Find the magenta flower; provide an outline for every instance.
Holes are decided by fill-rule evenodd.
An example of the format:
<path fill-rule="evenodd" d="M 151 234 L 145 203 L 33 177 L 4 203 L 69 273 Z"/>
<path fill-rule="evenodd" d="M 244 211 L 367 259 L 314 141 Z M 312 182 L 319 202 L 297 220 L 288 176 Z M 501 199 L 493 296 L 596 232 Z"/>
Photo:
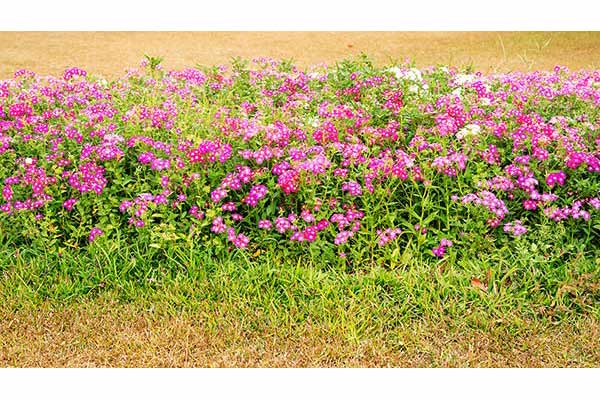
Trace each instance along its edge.
<path fill-rule="evenodd" d="M 445 247 L 441 246 L 437 246 L 439 247 L 434 247 L 432 250 L 433 255 L 438 256 L 436 257 L 442 258 L 445 254 Z"/>
<path fill-rule="evenodd" d="M 441 240 L 439 246 L 433 248 L 432 251 L 433 255 L 437 256 L 437 257 L 441 258 L 445 255 L 446 249 L 446 248 L 451 247 L 453 246 L 453 242 L 445 238 Z"/>
<path fill-rule="evenodd" d="M 243 199 L 243 202 L 251 206 L 252 207 L 256 207 L 261 199 L 265 197 L 268 191 L 266 186 L 262 185 L 257 185 L 253 187 L 252 187 L 248 196 Z"/>
<path fill-rule="evenodd" d="M 91 229 L 89 236 L 89 241 L 92 242 L 99 236 L 103 234 L 103 231 L 99 228 L 95 227 Z"/>
<path fill-rule="evenodd" d="M 267 230 L 271 229 L 273 225 L 272 225 L 271 221 L 267 220 L 260 220 L 258 223 L 258 228 Z"/>
<path fill-rule="evenodd" d="M 352 196 L 361 196 L 362 194 L 362 189 L 360 184 L 354 181 L 350 181 L 342 184 L 342 190 L 349 193 Z"/>
<path fill-rule="evenodd" d="M 219 234 L 224 232 L 228 228 L 227 227 L 223 221 L 223 217 L 217 217 L 212 221 L 211 232 Z"/>
<path fill-rule="evenodd" d="M 63 207 L 69 211 L 73 211 L 72 210 L 77 201 L 75 198 L 71 198 L 63 202 Z"/>
<path fill-rule="evenodd" d="M 546 179 L 546 184 L 552 188 L 557 183 L 562 186 L 565 184 L 566 175 L 563 170 L 558 172 L 549 174 Z"/>

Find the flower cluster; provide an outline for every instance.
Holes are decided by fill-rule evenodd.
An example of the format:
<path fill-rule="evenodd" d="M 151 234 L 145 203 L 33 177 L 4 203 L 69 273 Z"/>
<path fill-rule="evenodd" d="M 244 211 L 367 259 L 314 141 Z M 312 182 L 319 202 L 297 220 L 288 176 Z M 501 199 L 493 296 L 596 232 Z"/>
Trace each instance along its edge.
<path fill-rule="evenodd" d="M 438 246 L 433 248 L 432 251 L 433 255 L 437 257 L 441 258 L 445 255 L 446 249 L 446 248 L 451 247 L 453 246 L 453 242 L 450 240 L 443 238 L 440 242 Z"/>
<path fill-rule="evenodd" d="M 401 229 L 397 228 L 388 228 L 383 231 L 379 230 L 377 232 L 377 244 L 380 246 L 384 246 L 388 244 L 390 242 L 396 239 L 396 237 L 400 235 L 402 233 Z"/>
<path fill-rule="evenodd" d="M 520 236 L 526 233 L 528 229 L 524 226 L 523 226 L 520 220 L 516 220 L 512 222 L 505 224 L 503 228 L 504 232 L 511 233 L 515 236 Z"/>
<path fill-rule="evenodd" d="M 102 234 L 147 235 L 178 240 L 186 234 L 210 246 L 215 235 L 222 235 L 226 249 L 279 245 L 307 246 L 327 252 L 327 246 L 339 246 L 338 254 L 350 255 L 354 246 L 360 250 L 376 243 L 382 254 L 390 251 L 388 243 L 431 249 L 434 257 L 443 257 L 450 246 L 462 247 L 461 235 L 477 235 L 509 240 L 532 231 L 534 226 L 564 223 L 574 237 L 597 237 L 597 216 L 599 211 L 600 131 L 600 72 L 564 70 L 486 75 L 481 73 L 465 74 L 454 68 L 415 68 L 397 65 L 382 69 L 365 62 L 350 62 L 307 72 L 273 60 L 259 59 L 246 66 L 166 71 L 144 63 L 113 82 L 94 78 L 79 68 L 68 68 L 61 77 L 39 76 L 29 71 L 17 71 L 12 79 L 0 82 L 0 230 L 30 239 L 41 229 L 57 242 L 70 240 L 75 234 L 80 244 Z"/>

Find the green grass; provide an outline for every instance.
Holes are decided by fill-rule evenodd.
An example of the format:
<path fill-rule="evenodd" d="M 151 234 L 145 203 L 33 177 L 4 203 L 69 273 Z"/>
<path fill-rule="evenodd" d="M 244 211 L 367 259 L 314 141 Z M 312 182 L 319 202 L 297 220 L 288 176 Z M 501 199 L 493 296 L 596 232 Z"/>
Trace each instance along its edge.
<path fill-rule="evenodd" d="M 600 258 L 576 252 L 565 257 L 562 245 L 545 250 L 549 258 L 532 251 L 533 238 L 512 248 L 503 247 L 482 256 L 428 263 L 408 260 L 407 264 L 351 266 L 339 259 L 293 258 L 275 249 L 255 256 L 243 251 L 215 255 L 194 245 L 156 249 L 139 242 L 99 240 L 86 248 L 56 253 L 23 248 L 15 259 L 12 249 L 6 248 L 1 252 L 0 307 L 2 311 L 0 361 L 3 365 L 22 366 L 344 366 L 594 366 L 600 358 L 593 344 L 598 339 Z M 471 283 L 474 276 L 487 286 L 487 290 Z M 173 347 L 178 354 L 165 354 L 163 349 Z"/>
<path fill-rule="evenodd" d="M 33 248 L 20 251 L 17 257 L 11 260 L 12 249 L 4 249 L 0 261 L 3 271 L 0 286 L 2 306 L 18 308 L 26 304 L 37 305 L 49 302 L 63 305 L 108 294 L 122 304 L 131 302 L 162 308 L 171 315 L 197 310 L 199 305 L 212 304 L 216 308 L 237 310 L 242 321 L 250 314 L 257 313 L 270 324 L 284 328 L 311 321 L 357 339 L 388 330 L 399 324 L 421 319 L 457 318 L 479 327 L 488 328 L 500 321 L 517 327 L 533 320 L 554 322 L 585 315 L 599 318 L 599 259 L 576 252 L 565 258 L 560 249 L 545 249 L 549 254 L 533 250 L 535 241 L 522 241 L 514 248 L 502 247 L 479 258 L 457 259 L 434 263 L 412 262 L 395 265 L 354 266 L 340 259 L 324 260 L 309 257 L 291 258 L 276 249 L 256 256 L 240 250 L 218 255 L 192 245 L 157 249 L 138 243 L 100 241 L 83 249 L 65 252 L 61 255 L 39 251 Z M 473 277 L 479 279 L 487 288 L 472 284 Z"/>

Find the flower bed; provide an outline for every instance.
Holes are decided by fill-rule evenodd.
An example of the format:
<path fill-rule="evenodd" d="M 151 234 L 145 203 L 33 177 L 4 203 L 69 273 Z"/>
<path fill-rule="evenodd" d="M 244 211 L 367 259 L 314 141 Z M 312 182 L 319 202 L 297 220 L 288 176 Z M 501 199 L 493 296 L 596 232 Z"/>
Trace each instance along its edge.
<path fill-rule="evenodd" d="M 62 77 L 41 77 L 27 70 L 17 71 L 13 79 L 0 82 L 0 175 L 3 200 L 0 205 L 0 238 L 17 247 L 39 244 L 52 249 L 77 248 L 114 237 L 138 238 L 161 248 L 183 240 L 203 248 L 228 250 L 285 248 L 337 256 L 380 257 L 401 261 L 401 256 L 443 258 L 454 252 L 478 253 L 495 244 L 521 240 L 537 230 L 560 229 L 588 250 L 598 248 L 600 188 L 600 71 L 571 71 L 557 66 L 553 71 L 486 75 L 439 66 L 420 70 L 407 66 L 375 67 L 367 60 L 345 61 L 333 67 L 319 66 L 302 71 L 289 63 L 257 58 L 251 64 L 236 59 L 231 66 L 164 71 L 156 59 L 151 58 L 112 83 L 96 78 L 77 68 L 67 69 Z"/>

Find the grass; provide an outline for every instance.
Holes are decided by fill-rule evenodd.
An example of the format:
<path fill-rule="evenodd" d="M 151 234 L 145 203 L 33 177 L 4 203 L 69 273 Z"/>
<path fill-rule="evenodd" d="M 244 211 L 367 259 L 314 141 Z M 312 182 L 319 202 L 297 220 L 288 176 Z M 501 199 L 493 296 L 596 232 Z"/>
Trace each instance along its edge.
<path fill-rule="evenodd" d="M 100 242 L 84 250 L 58 254 L 35 254 L 24 249 L 13 263 L 3 254 L 2 265 L 8 265 L 1 279 L 0 363 L 6 366 L 596 366 L 600 360 L 598 346 L 598 261 L 575 256 L 566 264 L 551 269 L 552 263 L 539 263 L 534 256 L 524 257 L 520 248 L 512 255 L 503 248 L 481 260 L 457 260 L 456 264 L 431 266 L 420 262 L 403 267 L 343 268 L 308 258 L 292 260 L 274 251 L 256 257 L 235 251 L 224 257 L 215 257 L 189 246 L 149 252 L 142 243 L 133 244 Z M 472 283 L 474 276 L 481 280 L 481 285 Z"/>
<path fill-rule="evenodd" d="M 204 304 L 201 311 L 167 315 L 137 303 L 124 305 L 113 301 L 108 294 L 97 299 L 67 306 L 26 308 L 9 314 L 2 312 L 0 362 L 5 366 L 40 367 L 200 367 L 330 367 L 379 367 L 392 366 L 415 367 L 488 367 L 597 366 L 600 358 L 597 346 L 599 335 L 597 320 L 580 319 L 557 326 L 537 322 L 520 327 L 518 331 L 501 325 L 489 330 L 477 329 L 461 321 L 428 319 L 420 322 L 405 323 L 393 328 L 385 335 L 370 335 L 356 341 L 318 324 L 308 322 L 286 331 L 269 324 L 257 313 L 246 314 L 243 320 L 238 316 L 249 308 L 242 305 L 240 309 Z"/>

